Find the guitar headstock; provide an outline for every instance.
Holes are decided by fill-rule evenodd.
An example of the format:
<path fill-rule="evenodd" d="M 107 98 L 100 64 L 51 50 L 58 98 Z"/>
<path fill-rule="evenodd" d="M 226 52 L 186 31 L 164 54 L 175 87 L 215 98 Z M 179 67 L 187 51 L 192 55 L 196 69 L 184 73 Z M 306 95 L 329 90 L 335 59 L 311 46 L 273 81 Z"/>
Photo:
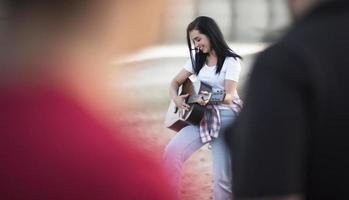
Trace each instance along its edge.
<path fill-rule="evenodd" d="M 224 101 L 225 95 L 226 95 L 225 90 L 217 90 L 219 91 L 214 91 L 216 92 L 212 93 L 211 98 L 210 97 L 209 103 L 219 103 L 223 101 Z"/>

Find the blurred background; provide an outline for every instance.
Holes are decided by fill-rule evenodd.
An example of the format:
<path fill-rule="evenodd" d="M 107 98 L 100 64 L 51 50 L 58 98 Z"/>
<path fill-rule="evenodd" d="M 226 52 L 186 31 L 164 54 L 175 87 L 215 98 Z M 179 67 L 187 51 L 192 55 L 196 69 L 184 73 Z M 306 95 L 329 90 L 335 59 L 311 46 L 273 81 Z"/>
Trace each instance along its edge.
<path fill-rule="evenodd" d="M 278 0 L 183 0 L 171 1 L 167 0 L 166 8 L 161 15 L 160 24 L 157 37 L 152 46 L 148 46 L 126 55 L 122 55 L 115 59 L 114 64 L 117 65 L 112 84 L 124 98 L 124 105 L 128 112 L 123 118 L 125 124 L 135 128 L 136 132 L 131 136 L 145 144 L 142 148 L 150 153 L 160 153 L 154 152 L 154 145 L 163 149 L 175 132 L 166 129 L 163 125 L 164 118 L 170 101 L 168 90 L 171 79 L 175 76 L 184 65 L 189 56 L 186 44 L 186 26 L 196 17 L 202 15 L 214 18 L 220 27 L 226 40 L 234 51 L 243 57 L 241 74 L 238 89 L 240 96 L 244 97 L 244 87 L 256 55 L 265 48 L 282 36 L 291 23 L 291 18 L 287 8 L 287 1 Z M 184 167 L 182 194 L 182 199 L 212 199 L 211 180 L 211 151 L 205 146 L 194 154 L 186 163 Z"/>
<path fill-rule="evenodd" d="M 229 41 L 248 42 L 265 42 L 272 41 L 281 34 L 289 23 L 289 17 L 286 2 L 281 0 L 217 0 L 213 1 L 207 0 L 190 0 L 184 1 L 179 0 L 178 3 L 168 4 L 167 12 L 164 14 L 163 25 L 164 33 L 159 40 L 162 43 L 182 43 L 185 38 L 185 25 L 197 16 L 206 15 L 214 18 L 220 26 L 226 39 Z"/>

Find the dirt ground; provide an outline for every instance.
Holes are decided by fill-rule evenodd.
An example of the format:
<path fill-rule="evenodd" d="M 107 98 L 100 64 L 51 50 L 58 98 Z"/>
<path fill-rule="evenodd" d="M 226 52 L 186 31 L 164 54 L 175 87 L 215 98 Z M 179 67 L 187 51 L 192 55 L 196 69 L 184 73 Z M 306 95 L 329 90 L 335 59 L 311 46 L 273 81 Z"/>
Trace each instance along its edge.
<path fill-rule="evenodd" d="M 187 200 L 207 200 L 212 199 L 211 163 L 211 151 L 205 145 L 193 155 L 185 164 L 183 169 L 181 195 L 182 199 Z M 127 119 L 128 120 L 127 124 L 131 125 L 136 131 L 133 137 L 138 140 L 141 140 L 144 145 L 141 148 L 150 153 L 155 154 L 160 157 L 162 153 L 156 152 L 152 149 L 159 149 L 163 150 L 165 146 L 174 134 L 172 131 L 166 130 L 163 126 L 163 113 L 157 113 L 145 112 L 143 113 L 134 113 L 133 116 Z M 153 146 L 157 146 L 156 148 Z"/>

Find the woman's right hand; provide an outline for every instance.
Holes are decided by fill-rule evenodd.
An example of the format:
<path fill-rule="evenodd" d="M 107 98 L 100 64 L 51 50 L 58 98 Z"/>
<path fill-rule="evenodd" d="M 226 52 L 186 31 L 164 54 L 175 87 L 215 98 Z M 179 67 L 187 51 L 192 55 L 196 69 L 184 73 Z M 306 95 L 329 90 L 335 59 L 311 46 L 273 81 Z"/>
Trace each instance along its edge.
<path fill-rule="evenodd" d="M 187 103 L 186 105 L 185 99 L 190 95 L 188 94 L 183 94 L 185 95 L 181 95 L 174 97 L 174 99 L 173 100 L 177 108 L 181 110 L 189 110 L 190 107 Z"/>

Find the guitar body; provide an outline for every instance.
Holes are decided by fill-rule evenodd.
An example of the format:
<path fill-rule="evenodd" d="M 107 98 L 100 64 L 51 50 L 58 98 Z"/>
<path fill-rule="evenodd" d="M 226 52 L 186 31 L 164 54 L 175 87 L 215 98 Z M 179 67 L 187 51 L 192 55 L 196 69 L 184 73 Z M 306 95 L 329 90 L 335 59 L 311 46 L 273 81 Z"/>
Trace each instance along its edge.
<path fill-rule="evenodd" d="M 180 90 L 181 90 L 180 95 L 185 94 L 190 94 L 186 101 L 187 104 L 190 105 L 190 109 L 184 112 L 183 116 L 179 116 L 179 111 L 176 107 L 173 101 L 171 101 L 166 117 L 165 122 L 166 127 L 177 132 L 186 126 L 190 124 L 195 125 L 199 125 L 200 122 L 204 114 L 205 110 L 205 106 L 195 103 L 195 99 L 204 91 L 208 92 L 212 92 L 212 88 L 208 85 L 199 81 L 192 82 L 189 78 L 183 84 Z"/>

